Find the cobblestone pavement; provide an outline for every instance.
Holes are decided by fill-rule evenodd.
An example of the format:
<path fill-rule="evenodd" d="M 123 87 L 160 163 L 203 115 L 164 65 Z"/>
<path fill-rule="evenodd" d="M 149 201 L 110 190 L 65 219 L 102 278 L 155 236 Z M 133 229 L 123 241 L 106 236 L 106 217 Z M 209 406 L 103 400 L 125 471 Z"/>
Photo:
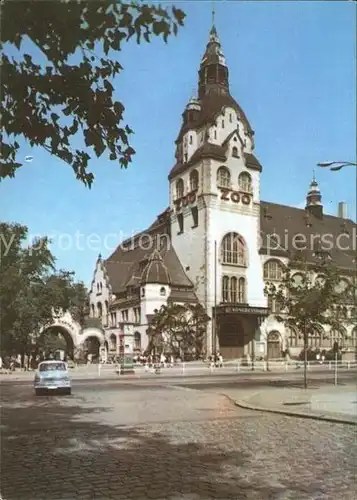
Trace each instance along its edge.
<path fill-rule="evenodd" d="M 356 432 L 354 427 L 241 410 L 237 408 L 227 399 L 217 394 L 175 387 L 146 387 L 136 384 L 125 388 L 96 387 L 91 391 L 85 391 L 79 386 L 71 397 L 56 396 L 35 398 L 30 388 L 22 386 L 6 386 L 2 388 L 1 451 L 1 492 L 3 500 L 34 500 L 115 499 L 120 500 L 163 499 L 219 499 L 280 500 L 355 499 L 357 452 Z"/>

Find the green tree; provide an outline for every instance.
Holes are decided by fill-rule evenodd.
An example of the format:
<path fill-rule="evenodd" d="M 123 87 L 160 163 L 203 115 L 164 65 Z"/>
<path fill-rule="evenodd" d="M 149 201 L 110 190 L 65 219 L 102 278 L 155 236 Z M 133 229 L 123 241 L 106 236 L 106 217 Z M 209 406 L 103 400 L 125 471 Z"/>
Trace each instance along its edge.
<path fill-rule="evenodd" d="M 19 136 L 27 140 L 31 146 L 40 146 L 52 154 L 71 165 L 77 178 L 90 188 L 95 175 L 87 169 L 90 159 L 89 149 L 77 149 L 78 139 L 73 138 L 77 133 L 81 134 L 86 145 L 98 158 L 106 151 L 110 159 L 117 162 L 123 167 L 127 167 L 135 152 L 128 142 L 133 131 L 127 124 L 123 124 L 125 105 L 115 100 L 112 80 L 124 69 L 116 59 L 116 55 L 130 38 L 134 37 L 139 44 L 142 40 L 150 42 L 152 36 L 162 36 L 165 43 L 170 35 L 177 34 L 179 26 L 183 26 L 185 14 L 173 6 L 171 12 L 159 6 L 151 6 L 134 1 L 103 0 L 96 2 L 59 0 L 51 2 L 41 2 L 37 0 L 15 1 L 8 0 L 1 3 L 2 28 L 1 32 L 2 74 L 0 82 L 1 100 L 2 132 L 6 139 L 1 145 L 0 178 L 13 177 L 22 164 L 17 156 L 20 146 L 15 139 Z M 30 53 L 34 46 L 41 52 L 42 64 L 37 64 Z M 15 57 L 9 56 L 15 52 L 15 47 L 19 50 Z"/>
<path fill-rule="evenodd" d="M 85 305 L 84 285 L 73 280 L 73 273 L 55 270 L 55 258 L 49 248 L 50 241 L 45 237 L 27 244 L 28 230 L 26 226 L 1 222 L 0 227 L 0 345 L 2 354 L 30 354 L 39 338 L 43 328 L 52 323 L 54 314 L 63 311 L 74 311 L 79 317 Z"/>
<path fill-rule="evenodd" d="M 329 261 L 323 259 L 314 263 L 309 262 L 304 258 L 296 258 L 291 260 L 284 273 L 281 284 L 269 283 L 265 286 L 265 293 L 275 298 L 280 305 L 281 313 L 275 317 L 289 328 L 296 328 L 302 334 L 304 343 L 304 387 L 307 388 L 307 356 L 309 336 L 322 324 L 329 325 L 333 327 L 337 325 L 333 312 L 333 306 L 341 300 L 337 288 L 340 278 L 338 271 Z"/>
<path fill-rule="evenodd" d="M 197 358 L 203 353 L 204 349 L 205 339 L 207 324 L 210 320 L 203 307 L 199 304 L 186 304 L 184 305 L 176 304 L 163 305 L 154 315 L 150 328 L 150 340 L 149 349 L 154 348 L 158 351 L 162 351 L 166 348 L 177 354 L 185 353 L 193 353 Z"/>

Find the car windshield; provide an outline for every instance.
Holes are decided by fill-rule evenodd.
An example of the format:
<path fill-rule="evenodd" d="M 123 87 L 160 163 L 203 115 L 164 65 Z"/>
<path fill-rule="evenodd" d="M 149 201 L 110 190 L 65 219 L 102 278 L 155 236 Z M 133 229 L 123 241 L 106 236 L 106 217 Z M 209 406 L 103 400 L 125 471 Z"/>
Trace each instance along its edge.
<path fill-rule="evenodd" d="M 39 368 L 40 373 L 41 372 L 52 371 L 66 371 L 66 367 L 65 363 L 61 362 L 57 362 L 59 363 L 49 363 L 41 364 Z"/>

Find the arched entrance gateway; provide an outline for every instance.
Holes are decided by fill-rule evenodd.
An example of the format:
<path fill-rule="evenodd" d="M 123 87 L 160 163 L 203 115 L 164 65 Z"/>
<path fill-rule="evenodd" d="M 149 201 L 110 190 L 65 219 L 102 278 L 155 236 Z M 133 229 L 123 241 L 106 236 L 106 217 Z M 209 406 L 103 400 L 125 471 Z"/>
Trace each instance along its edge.
<path fill-rule="evenodd" d="M 73 338 L 69 330 L 62 326 L 55 325 L 45 328 L 42 332 L 37 343 L 37 350 L 41 359 L 46 359 L 50 358 L 59 359 L 73 359 L 74 355 L 74 348 L 75 346 Z"/>
<path fill-rule="evenodd" d="M 63 357 L 77 361 L 88 359 L 88 353 L 93 361 L 99 359 L 100 352 L 104 347 L 105 337 L 102 329 L 95 327 L 82 328 L 78 322 L 74 321 L 69 313 L 65 313 L 63 316 L 54 318 L 53 323 L 44 328 L 41 333 L 38 344 L 39 350 L 46 358 L 50 355 L 59 357 Z"/>
<path fill-rule="evenodd" d="M 281 358 L 281 337 L 279 332 L 277 331 L 272 331 L 268 333 L 267 342 L 267 355 L 268 359 L 276 359 Z"/>

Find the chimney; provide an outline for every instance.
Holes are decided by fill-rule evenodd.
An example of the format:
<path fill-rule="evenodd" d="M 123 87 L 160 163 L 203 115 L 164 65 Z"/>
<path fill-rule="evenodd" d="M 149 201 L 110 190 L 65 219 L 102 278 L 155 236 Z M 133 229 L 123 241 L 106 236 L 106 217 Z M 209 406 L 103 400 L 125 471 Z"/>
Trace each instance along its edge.
<path fill-rule="evenodd" d="M 346 202 L 339 202 L 338 207 L 338 217 L 343 219 L 347 219 L 347 206 Z"/>

